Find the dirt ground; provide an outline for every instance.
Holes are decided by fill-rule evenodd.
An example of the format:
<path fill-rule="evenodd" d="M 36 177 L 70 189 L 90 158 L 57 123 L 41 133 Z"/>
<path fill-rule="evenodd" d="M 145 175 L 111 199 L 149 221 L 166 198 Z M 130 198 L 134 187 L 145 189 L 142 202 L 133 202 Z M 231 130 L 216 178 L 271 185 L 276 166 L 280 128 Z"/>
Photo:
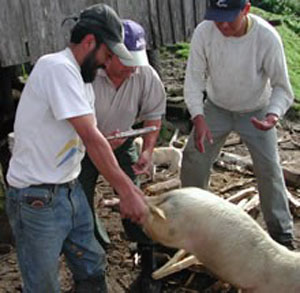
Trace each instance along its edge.
<path fill-rule="evenodd" d="M 111 242 L 107 252 L 108 258 L 108 282 L 111 293 L 122 293 L 128 292 L 129 287 L 140 271 L 139 265 L 136 261 L 134 254 L 134 244 L 127 241 L 122 226 L 117 208 L 103 207 L 103 199 L 110 199 L 114 197 L 113 192 L 109 185 L 100 178 L 97 188 L 97 199 L 96 197 L 97 210 L 107 229 Z M 164 285 L 163 292 L 235 292 L 234 288 L 212 289 L 211 285 L 217 280 L 207 272 L 194 268 L 186 270 L 164 279 Z M 211 190 L 220 195 L 226 197 L 242 189 L 252 186 L 256 186 L 255 179 L 251 171 L 242 171 L 238 169 L 229 170 L 216 165 L 214 168 L 211 181 Z M 278 129 L 279 135 L 279 140 L 280 154 L 283 165 L 288 165 L 298 161 L 298 167 L 300 164 L 300 122 L 283 121 Z M 9 246 L 0 246 L 0 293 L 10 293 L 21 292 L 21 280 L 19 272 L 14 248 Z M 162 75 L 169 97 L 181 97 L 184 72 L 184 63 L 176 58 L 172 55 L 167 56 L 164 54 L 162 60 Z M 62 256 L 61 263 L 61 283 L 63 292 L 72 292 L 72 280 L 71 275 L 65 264 Z M 238 154 L 246 157 L 248 153 L 243 143 L 232 145 L 222 148 L 227 152 Z M 293 210 L 295 225 L 295 231 L 297 239 L 300 240 L 300 219 L 296 215 L 300 215 L 299 211 Z M 187 124 L 172 120 L 173 125 L 179 126 L 182 134 L 186 134 L 187 130 Z M 294 197 L 300 199 L 300 188 L 288 187 Z M 257 221 L 264 226 L 261 213 L 258 208 Z M 225 186 L 234 186 L 227 192 L 221 192 Z M 229 139 L 235 139 L 236 135 L 232 135 Z M 168 171 L 162 170 L 164 172 L 168 175 Z"/>

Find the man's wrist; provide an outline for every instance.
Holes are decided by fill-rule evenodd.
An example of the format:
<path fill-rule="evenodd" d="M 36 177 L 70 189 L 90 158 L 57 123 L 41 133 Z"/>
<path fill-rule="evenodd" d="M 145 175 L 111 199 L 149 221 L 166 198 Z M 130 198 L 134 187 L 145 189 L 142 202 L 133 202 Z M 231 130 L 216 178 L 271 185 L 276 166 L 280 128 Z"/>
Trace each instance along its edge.
<path fill-rule="evenodd" d="M 204 115 L 200 114 L 196 115 L 192 120 L 193 124 L 196 126 L 203 123 L 205 120 Z"/>
<path fill-rule="evenodd" d="M 275 113 L 267 113 L 266 116 L 267 120 L 269 118 L 270 120 L 270 117 L 273 122 L 277 122 L 279 119 L 279 115 Z"/>

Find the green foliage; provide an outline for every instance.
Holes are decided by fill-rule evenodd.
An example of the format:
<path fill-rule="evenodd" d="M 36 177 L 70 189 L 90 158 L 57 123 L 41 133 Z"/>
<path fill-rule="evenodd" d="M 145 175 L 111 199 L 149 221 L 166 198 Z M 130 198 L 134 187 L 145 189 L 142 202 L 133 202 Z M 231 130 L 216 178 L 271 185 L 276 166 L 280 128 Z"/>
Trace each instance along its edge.
<path fill-rule="evenodd" d="M 289 15 L 294 14 L 300 16 L 300 4 L 299 0 L 252 0 L 251 2 L 253 5 L 270 12 L 280 14 L 287 14 Z"/>
<path fill-rule="evenodd" d="M 294 21 L 293 16 L 280 15 L 271 13 L 255 7 L 252 7 L 251 12 L 260 16 L 267 20 L 281 20 L 282 24 L 276 27 L 283 41 L 284 46 L 286 55 L 290 78 L 293 89 L 295 95 L 296 101 L 300 102 L 300 49 L 300 43 L 299 30 L 300 26 L 299 21 Z M 295 27 L 298 27 L 298 31 L 294 29 L 291 29 L 289 22 L 295 24 Z M 296 104 L 294 104 L 293 107 L 297 112 L 298 110 Z"/>
<path fill-rule="evenodd" d="M 27 72 L 24 64 L 21 65 L 22 76 L 21 74 L 20 78 L 22 81 L 22 82 L 26 83 L 27 80 L 29 75 L 28 74 Z"/>
<path fill-rule="evenodd" d="M 185 62 L 188 58 L 190 46 L 188 43 L 181 42 L 173 45 L 168 45 L 166 48 L 167 51 L 174 53 L 176 57 L 184 60 Z M 164 54 L 163 52 L 162 50 L 162 54 Z"/>

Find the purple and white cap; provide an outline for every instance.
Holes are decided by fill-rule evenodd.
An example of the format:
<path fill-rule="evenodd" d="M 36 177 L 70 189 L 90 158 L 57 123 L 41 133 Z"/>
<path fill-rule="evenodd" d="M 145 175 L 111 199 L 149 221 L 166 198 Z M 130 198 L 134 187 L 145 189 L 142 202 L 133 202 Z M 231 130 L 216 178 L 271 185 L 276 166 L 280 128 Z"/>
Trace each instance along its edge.
<path fill-rule="evenodd" d="M 146 52 L 146 45 L 145 32 L 142 26 L 135 22 L 131 20 L 122 20 L 125 36 L 124 42 L 126 47 L 131 54 L 132 58 L 130 59 L 125 59 L 119 58 L 123 65 L 128 66 L 142 66 L 149 65 L 148 58 Z"/>

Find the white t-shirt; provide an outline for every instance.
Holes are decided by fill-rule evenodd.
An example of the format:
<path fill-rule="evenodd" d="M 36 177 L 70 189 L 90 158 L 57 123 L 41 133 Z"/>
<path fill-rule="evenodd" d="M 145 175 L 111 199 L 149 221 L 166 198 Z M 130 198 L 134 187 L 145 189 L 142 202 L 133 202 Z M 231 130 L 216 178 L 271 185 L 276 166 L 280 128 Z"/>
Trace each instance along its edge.
<path fill-rule="evenodd" d="M 84 155 L 85 149 L 81 140 L 72 126 L 66 119 L 93 113 L 94 93 L 91 84 L 85 84 L 80 73 L 80 68 L 70 49 L 66 49 L 57 53 L 46 55 L 40 58 L 36 64 L 25 86 L 18 106 L 14 128 L 15 136 L 15 141 L 12 158 L 10 162 L 7 178 L 9 184 L 14 187 L 21 188 L 44 183 L 64 183 L 77 178 L 80 172 L 80 162 Z"/>
<path fill-rule="evenodd" d="M 240 37 L 224 37 L 213 21 L 204 21 L 197 26 L 192 38 L 190 53 L 186 71 L 184 94 L 186 102 L 192 118 L 199 114 L 203 114 L 203 90 L 207 91 L 208 97 L 214 104 L 227 110 L 237 112 L 250 112 L 268 106 L 268 112 L 282 116 L 293 102 L 293 94 L 289 80 L 287 66 L 282 43 L 279 35 L 274 28 L 260 17 L 250 14 L 252 25 L 248 33 Z"/>

